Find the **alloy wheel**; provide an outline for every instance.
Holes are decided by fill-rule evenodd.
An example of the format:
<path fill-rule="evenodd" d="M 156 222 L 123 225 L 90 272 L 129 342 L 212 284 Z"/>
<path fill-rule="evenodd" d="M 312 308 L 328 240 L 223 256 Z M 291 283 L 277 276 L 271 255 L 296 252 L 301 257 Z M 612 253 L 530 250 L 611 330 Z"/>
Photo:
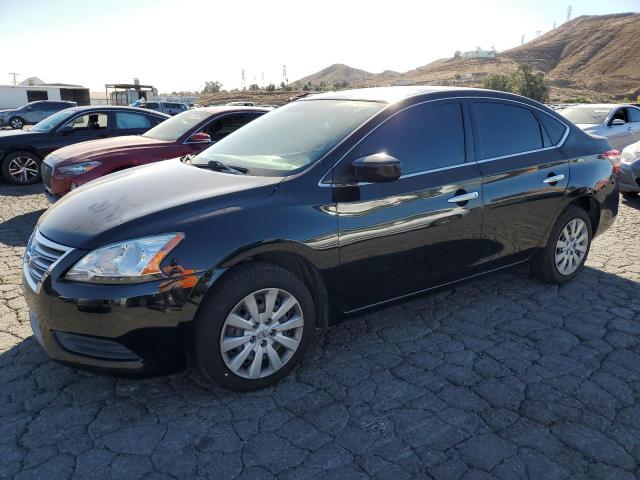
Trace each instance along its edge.
<path fill-rule="evenodd" d="M 581 218 L 575 218 L 568 222 L 561 232 L 557 241 L 555 251 L 555 264 L 559 273 L 563 275 L 570 275 L 574 273 L 581 264 L 587 252 L 589 237 L 587 225 Z"/>
<path fill-rule="evenodd" d="M 298 300 L 292 295 L 284 290 L 276 288 L 269 288 L 253 292 L 238 302 L 224 322 L 220 339 L 220 347 L 223 359 L 227 367 L 235 374 L 241 377 L 251 379 L 264 378 L 278 371 L 294 356 L 301 342 L 304 328 L 304 316 Z"/>
<path fill-rule="evenodd" d="M 14 129 L 21 129 L 23 126 L 23 122 L 22 120 L 18 118 L 15 118 L 10 121 L 10 126 Z"/>
<path fill-rule="evenodd" d="M 38 166 L 37 161 L 27 156 L 18 156 L 10 160 L 8 168 L 9 173 L 18 183 L 27 183 L 39 175 Z"/>

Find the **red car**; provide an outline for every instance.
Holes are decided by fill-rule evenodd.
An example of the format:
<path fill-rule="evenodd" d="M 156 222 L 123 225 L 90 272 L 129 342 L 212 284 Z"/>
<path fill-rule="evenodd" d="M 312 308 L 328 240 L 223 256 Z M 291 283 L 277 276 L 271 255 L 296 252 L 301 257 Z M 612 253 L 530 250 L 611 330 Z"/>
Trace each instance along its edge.
<path fill-rule="evenodd" d="M 136 166 L 189 154 L 197 154 L 212 144 L 270 110 L 266 108 L 252 107 L 222 106 L 193 109 L 177 115 L 161 123 L 140 136 L 126 136 L 89 141 L 61 148 L 48 155 L 42 163 L 41 172 L 47 198 L 54 202 L 76 187 L 113 172 Z"/>

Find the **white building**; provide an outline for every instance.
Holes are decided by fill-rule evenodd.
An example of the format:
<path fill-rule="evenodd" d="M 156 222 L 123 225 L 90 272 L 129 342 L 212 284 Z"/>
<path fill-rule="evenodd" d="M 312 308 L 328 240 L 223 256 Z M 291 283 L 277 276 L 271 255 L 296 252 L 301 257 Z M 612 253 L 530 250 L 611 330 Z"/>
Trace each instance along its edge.
<path fill-rule="evenodd" d="M 47 84 L 36 77 L 32 77 L 16 85 L 0 85 L 0 109 L 12 108 L 16 108 L 32 101 L 43 100 L 65 100 L 74 101 L 80 105 L 89 105 L 89 89 L 78 85 L 56 84 Z"/>
<path fill-rule="evenodd" d="M 497 53 L 495 49 L 489 50 L 482 50 L 479 46 L 475 50 L 463 52 L 462 57 L 465 58 L 494 58 Z"/>

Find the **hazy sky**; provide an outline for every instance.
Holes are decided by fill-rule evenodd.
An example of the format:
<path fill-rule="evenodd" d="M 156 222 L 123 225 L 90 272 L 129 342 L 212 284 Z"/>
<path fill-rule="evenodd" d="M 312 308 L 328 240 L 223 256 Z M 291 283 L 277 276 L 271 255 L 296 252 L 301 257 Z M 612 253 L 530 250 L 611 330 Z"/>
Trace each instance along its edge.
<path fill-rule="evenodd" d="M 424 65 L 439 58 L 452 56 L 455 50 L 470 50 L 478 46 L 503 50 L 519 45 L 522 33 L 530 41 L 538 30 L 549 31 L 555 20 L 559 25 L 565 21 L 568 4 L 551 0 L 441 1 L 437 2 L 396 0 L 376 1 L 325 0 L 320 2 L 279 0 L 272 1 L 140 0 L 0 0 L 0 84 L 10 84 L 9 72 L 19 72 L 18 80 L 36 75 L 45 81 L 82 84 L 100 92 L 105 84 L 131 82 L 136 75 L 145 84 L 152 84 L 162 92 L 203 88 L 205 80 L 218 80 L 227 88 L 239 87 L 243 67 L 247 83 L 262 83 L 261 72 L 267 82 L 281 83 L 283 63 L 287 65 L 288 79 L 292 81 L 332 64 L 341 63 L 373 72 L 389 69 L 403 71 Z M 640 0 L 572 0 L 573 16 L 640 11 Z"/>

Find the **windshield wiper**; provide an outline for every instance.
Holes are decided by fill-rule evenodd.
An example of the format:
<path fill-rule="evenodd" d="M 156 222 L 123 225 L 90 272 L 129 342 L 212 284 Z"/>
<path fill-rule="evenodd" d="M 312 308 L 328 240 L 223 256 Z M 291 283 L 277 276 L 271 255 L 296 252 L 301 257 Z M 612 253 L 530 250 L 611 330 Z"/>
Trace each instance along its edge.
<path fill-rule="evenodd" d="M 207 168 L 214 171 L 231 174 L 242 175 L 247 173 L 248 169 L 241 169 L 233 167 L 216 160 L 211 160 L 206 164 L 195 164 L 193 165 L 202 168 Z"/>
<path fill-rule="evenodd" d="M 192 159 L 197 155 L 191 154 L 187 154 L 181 157 L 180 156 L 180 161 L 183 163 L 191 164 Z"/>

